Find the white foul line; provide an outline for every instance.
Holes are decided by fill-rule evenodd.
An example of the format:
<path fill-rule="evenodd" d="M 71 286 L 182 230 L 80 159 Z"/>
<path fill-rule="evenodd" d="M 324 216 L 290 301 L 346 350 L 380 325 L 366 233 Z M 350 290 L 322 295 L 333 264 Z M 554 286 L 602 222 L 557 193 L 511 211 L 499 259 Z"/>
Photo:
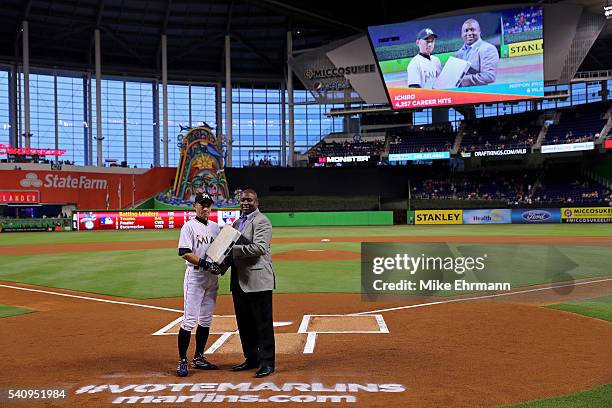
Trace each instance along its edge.
<path fill-rule="evenodd" d="M 184 316 L 180 316 L 163 327 L 154 333 L 152 335 L 156 336 L 169 334 L 166 331 L 173 327 L 178 323 L 184 318 Z"/>
<path fill-rule="evenodd" d="M 570 287 L 574 286 L 591 284 L 608 281 L 612 281 L 612 277 L 608 279 L 603 279 L 584 282 L 576 282 L 571 284 L 550 286 L 551 287 L 538 288 L 519 291 L 480 296 L 467 298 L 453 299 L 435 302 L 417 304 L 377 310 L 347 314 L 347 316 L 362 315 L 398 310 L 416 308 L 435 305 L 476 300 L 521 294 L 540 291 L 549 290 L 557 288 Z"/>
<path fill-rule="evenodd" d="M 116 301 L 104 299 L 82 296 L 68 294 L 50 291 L 41 290 L 8 285 L 0 284 L 0 287 L 2 287 L 26 291 L 49 294 L 54 295 L 87 300 L 115 304 L 133 306 L 138 307 L 159 310 L 174 312 L 184 314 L 183 310 L 162 307 L 149 305 L 132 303 L 120 301 Z"/>

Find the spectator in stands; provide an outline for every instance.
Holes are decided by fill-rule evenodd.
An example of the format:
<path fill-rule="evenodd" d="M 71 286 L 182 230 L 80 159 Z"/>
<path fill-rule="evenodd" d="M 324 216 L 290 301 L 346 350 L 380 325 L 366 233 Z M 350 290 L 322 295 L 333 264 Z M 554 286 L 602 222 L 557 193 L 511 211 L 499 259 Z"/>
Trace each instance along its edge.
<path fill-rule="evenodd" d="M 499 61 L 499 54 L 495 46 L 481 39 L 481 30 L 478 21 L 470 18 L 462 24 L 461 34 L 465 44 L 456 52 L 455 57 L 462 59 L 469 62 L 471 66 L 469 70 L 462 80 L 460 86 L 465 87 L 490 84 L 496 81 L 497 66 Z"/>
<path fill-rule="evenodd" d="M 429 28 L 423 28 L 417 35 L 416 44 L 419 51 L 412 59 L 408 65 L 407 70 L 407 87 L 432 89 L 434 84 L 442 69 L 440 59 L 432 54 L 435 46 L 435 40 L 438 36 Z"/>

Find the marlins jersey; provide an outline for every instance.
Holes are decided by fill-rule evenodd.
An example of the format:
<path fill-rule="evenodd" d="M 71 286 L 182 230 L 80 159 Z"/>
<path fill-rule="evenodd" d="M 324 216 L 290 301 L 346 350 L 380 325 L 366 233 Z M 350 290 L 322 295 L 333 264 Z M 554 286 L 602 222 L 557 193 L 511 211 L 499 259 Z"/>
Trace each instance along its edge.
<path fill-rule="evenodd" d="M 432 89 L 437 78 L 441 71 L 441 63 L 438 57 L 432 55 L 428 58 L 418 53 L 410 62 L 407 68 L 407 74 L 408 78 L 407 83 L 409 87 L 417 85 L 421 88 Z"/>
<path fill-rule="evenodd" d="M 194 218 L 189 221 L 182 226 L 179 239 L 178 248 L 186 248 L 191 250 L 194 254 L 200 258 L 204 258 L 206 251 L 214 239 L 219 234 L 220 229 L 217 223 L 209 220 L 206 224 Z M 198 267 L 194 265 L 187 261 L 186 260 L 186 265 L 196 268 Z"/>

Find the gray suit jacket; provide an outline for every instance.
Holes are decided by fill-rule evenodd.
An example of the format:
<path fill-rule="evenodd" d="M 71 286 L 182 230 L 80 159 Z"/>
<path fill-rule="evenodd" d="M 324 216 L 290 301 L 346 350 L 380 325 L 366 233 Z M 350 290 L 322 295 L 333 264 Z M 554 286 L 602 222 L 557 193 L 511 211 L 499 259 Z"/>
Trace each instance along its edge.
<path fill-rule="evenodd" d="M 256 209 L 257 213 L 251 221 L 247 223 L 242 232 L 242 236 L 232 250 L 233 260 L 233 268 L 232 273 L 237 273 L 238 281 L 241 289 L 247 293 L 271 290 L 275 289 L 275 275 L 272 266 L 271 244 L 272 234 L 272 225 L 268 218 Z M 238 229 L 240 223 L 240 219 L 234 222 L 233 227 Z"/>
<path fill-rule="evenodd" d="M 466 57 L 465 55 L 466 51 L 462 48 L 456 52 L 455 57 L 465 60 L 470 62 L 471 67 L 462 80 L 460 87 L 466 87 L 480 85 L 484 85 L 495 82 L 499 57 L 497 49 L 495 46 L 481 39 L 472 45 L 472 48 Z"/>

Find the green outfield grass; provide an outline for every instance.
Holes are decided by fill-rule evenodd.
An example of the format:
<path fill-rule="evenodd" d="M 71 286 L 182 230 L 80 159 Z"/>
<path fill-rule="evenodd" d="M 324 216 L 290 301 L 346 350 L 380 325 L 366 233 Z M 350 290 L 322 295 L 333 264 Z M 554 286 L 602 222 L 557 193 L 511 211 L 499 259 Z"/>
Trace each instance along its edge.
<path fill-rule="evenodd" d="M 18 308 L 6 305 L 0 304 L 0 318 L 2 318 L 20 315 L 22 314 L 26 314 L 34 312 L 33 310 Z"/>
<path fill-rule="evenodd" d="M 173 249 L 156 249 L 154 250 L 132 251 L 94 252 L 75 254 L 57 254 L 34 256 L 14 256 L 2 257 L 2 265 L 0 269 L 0 280 L 19 283 L 27 283 L 42 286 L 68 289 L 85 292 L 140 299 L 183 296 L 184 263 Z M 359 292 L 360 282 L 359 261 L 333 261 L 329 262 L 275 262 L 274 266 L 277 277 L 278 293 L 349 292 L 354 293 Z M 220 279 L 220 293 L 229 294 L 229 273 Z M 279 244 L 274 252 L 282 251 L 283 244 Z"/>
<path fill-rule="evenodd" d="M 548 306 L 550 308 L 565 311 L 612 322 L 612 294 L 611 296 L 607 296 L 589 299 L 573 301 L 571 302 L 552 305 Z"/>
<path fill-rule="evenodd" d="M 504 408 L 585 408 L 608 407 L 612 406 L 612 383 L 599 387 L 591 390 L 569 395 L 548 399 L 533 401 L 515 405 L 507 406 Z"/>
<path fill-rule="evenodd" d="M 69 289 L 78 291 L 134 298 L 142 298 L 182 296 L 182 281 L 183 277 L 181 260 L 173 249 L 157 249 L 157 250 L 97 252 L 70 254 L 54 254 L 35 256 L 14 256 L 2 257 L 2 266 L 0 266 L 0 280 L 29 283 L 36 285 Z"/>
<path fill-rule="evenodd" d="M 162 249 L 52 254 L 35 256 L 2 256 L 0 264 L 0 280 L 140 299 L 182 296 L 184 265 L 174 249 Z M 274 229 L 274 238 L 288 238 L 311 237 L 330 238 L 332 242 L 292 243 L 274 243 L 272 247 L 274 254 L 298 250 L 316 249 L 339 250 L 360 252 L 360 242 L 334 242 L 333 237 L 363 238 L 387 236 L 394 237 L 411 236 L 529 236 L 612 236 L 612 225 L 553 225 L 417 226 L 370 227 L 279 227 Z M 360 261 L 356 259 L 347 261 L 289 262 L 274 261 L 274 266 L 277 276 L 278 293 L 311 293 L 315 292 L 360 293 Z M 178 239 L 178 230 L 114 231 L 59 233 L 24 233 L 0 234 L 0 245 L 52 245 L 57 242 L 118 242 Z M 508 258 L 513 272 L 507 279 L 515 286 L 525 286 L 568 279 L 568 275 L 546 276 L 541 272 L 546 266 L 541 255 L 545 248 L 540 245 L 507 246 L 491 245 L 489 249 L 501 257 Z M 606 275 L 607 271 L 601 265 L 612 265 L 612 252 L 608 247 L 559 245 L 554 247 L 579 266 L 571 271 L 570 278 L 577 279 Z M 229 276 L 221 277 L 221 293 L 228 293 Z M 519 257 L 512 251 L 520 247 L 521 252 Z"/>
<path fill-rule="evenodd" d="M 320 227 L 274 227 L 273 238 L 318 237 L 363 237 L 386 236 L 500 236 L 612 236 L 612 224 L 558 224 L 536 225 L 443 225 L 421 226 L 414 225 L 394 226 Z M 178 239 L 179 229 L 174 230 L 145 230 L 123 231 L 86 231 L 55 233 L 43 232 L 0 234 L 0 246 L 11 245 L 46 245 L 56 243 L 101 242 L 167 240 Z"/>
<path fill-rule="evenodd" d="M 92 252 L 77 254 L 62 254 L 3 257 L 3 264 L 0 268 L 0 280 L 60 288 L 139 299 L 182 296 L 184 264 L 173 249 L 156 249 L 152 250 L 134 251 Z M 277 278 L 277 293 L 360 293 L 360 260 L 342 261 L 298 262 L 273 262 Z M 608 248 L 562 246 L 563 253 L 580 266 L 571 271 L 571 278 L 576 279 L 605 276 L 607 272 L 600 267 L 604 255 L 610 258 Z M 567 280 L 567 275 L 547 276 L 538 268 L 534 268 L 530 260 L 538 258 L 541 246 L 534 246 L 529 256 L 524 253 L 513 265 L 515 272 L 512 276 L 499 276 L 498 281 L 511 281 L 513 288 Z M 328 249 L 359 250 L 359 243 L 344 243 L 319 245 Z M 273 252 L 277 253 L 295 249 L 297 244 L 276 244 Z M 221 280 L 220 293 L 229 293 L 229 276 L 223 276 Z M 450 291 L 437 293 L 438 296 L 449 296 L 457 293 Z M 473 276 L 465 274 L 466 281 L 474 281 Z"/>

